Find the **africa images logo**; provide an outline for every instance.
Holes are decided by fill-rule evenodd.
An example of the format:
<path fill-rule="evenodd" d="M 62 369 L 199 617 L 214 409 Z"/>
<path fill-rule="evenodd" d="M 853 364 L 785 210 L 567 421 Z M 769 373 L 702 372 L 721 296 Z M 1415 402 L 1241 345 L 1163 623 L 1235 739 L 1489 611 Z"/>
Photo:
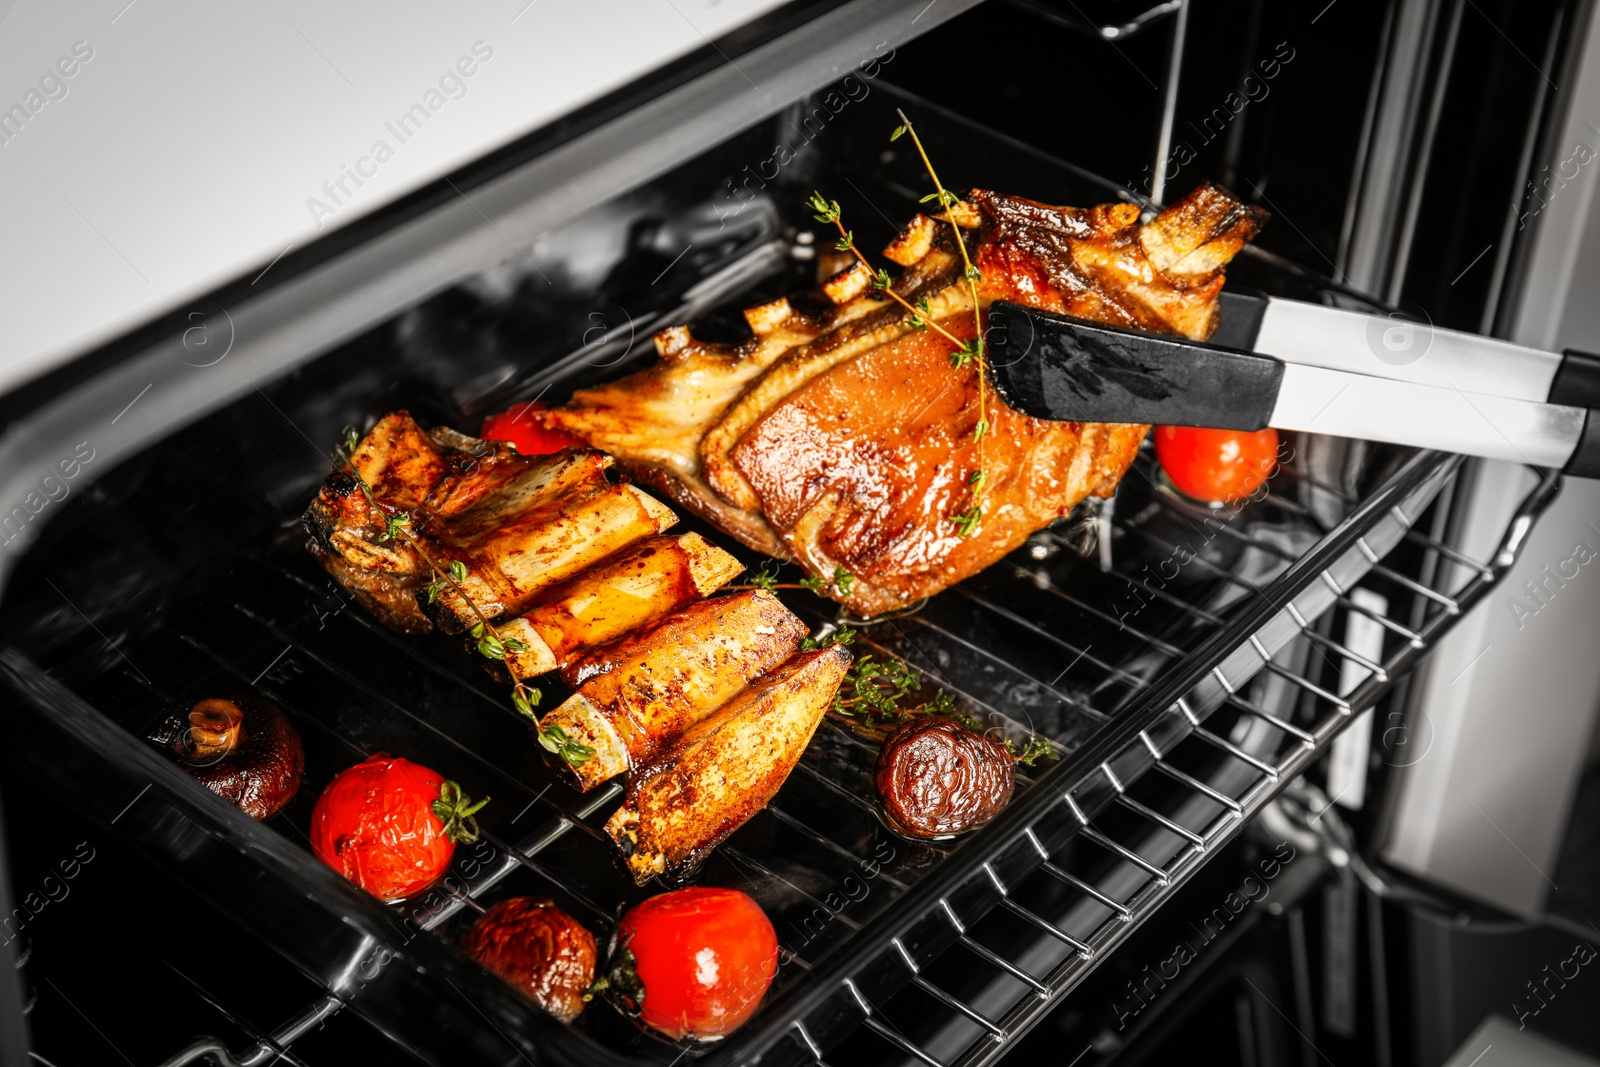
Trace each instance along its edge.
<path fill-rule="evenodd" d="M 386 138 L 378 138 L 369 148 L 368 153 L 357 158 L 353 166 L 341 163 L 340 173 L 322 184 L 323 199 L 313 195 L 307 199 L 306 206 L 313 222 L 321 230 L 326 219 L 335 216 L 367 181 L 377 176 L 379 167 L 393 159 L 399 148 L 420 133 L 425 124 L 450 101 L 463 99 L 469 92 L 468 81 L 494 56 L 494 49 L 481 39 L 470 46 L 470 55 L 463 55 L 440 75 L 435 86 L 428 87 L 420 98 L 383 126 L 396 142 L 392 146 Z"/>
<path fill-rule="evenodd" d="M 1367 321 L 1366 338 L 1369 349 L 1380 361 L 1393 366 L 1403 366 L 1418 362 L 1431 347 L 1432 331 L 1431 321 L 1421 307 L 1407 306 L 1401 310 L 1393 311 L 1386 317 L 1373 316 Z"/>

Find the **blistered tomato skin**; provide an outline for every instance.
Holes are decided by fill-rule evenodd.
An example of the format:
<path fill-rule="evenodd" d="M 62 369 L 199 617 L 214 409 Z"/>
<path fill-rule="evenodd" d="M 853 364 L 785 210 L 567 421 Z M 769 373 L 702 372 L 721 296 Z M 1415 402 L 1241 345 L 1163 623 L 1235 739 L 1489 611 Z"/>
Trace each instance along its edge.
<path fill-rule="evenodd" d="M 431 804 L 440 797 L 443 776 L 406 759 L 377 755 L 338 774 L 321 795 L 311 817 L 311 839 L 314 852 L 325 863 L 371 894 L 389 902 L 411 897 L 432 885 L 448 868 L 455 849 Z"/>
<path fill-rule="evenodd" d="M 485 440 L 510 442 L 521 455 L 541 455 L 553 453 L 569 447 L 581 447 L 585 442 L 563 431 L 548 429 L 539 413 L 548 409 L 544 403 L 535 401 L 516 405 L 506 411 L 486 418 L 480 436 Z"/>
<path fill-rule="evenodd" d="M 569 1023 L 585 1009 L 585 992 L 594 979 L 596 964 L 596 943 L 591 933 L 550 901 L 542 898 L 518 897 L 495 903 L 473 926 L 462 943 L 465 953 L 502 977 L 551 1014 Z"/>
<path fill-rule="evenodd" d="M 755 900 L 735 889 L 691 887 L 653 897 L 627 912 L 619 924 L 619 943 L 631 953 L 644 994 L 639 1016 L 644 1023 L 672 1038 L 714 1039 L 735 1030 L 753 1015 L 775 976 L 778 963 L 778 944 L 772 924 Z"/>
<path fill-rule="evenodd" d="M 1204 502 L 1232 502 L 1250 496 L 1266 481 L 1276 466 L 1279 442 L 1277 432 L 1270 428 L 1256 432 L 1188 427 L 1158 426 L 1153 433 L 1157 457 L 1173 485 L 1185 495 Z"/>

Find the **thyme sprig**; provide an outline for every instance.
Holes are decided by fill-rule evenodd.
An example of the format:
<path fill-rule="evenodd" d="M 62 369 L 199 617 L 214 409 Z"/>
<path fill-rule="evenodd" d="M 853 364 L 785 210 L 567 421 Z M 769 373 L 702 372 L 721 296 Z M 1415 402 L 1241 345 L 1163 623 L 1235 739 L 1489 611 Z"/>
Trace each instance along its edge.
<path fill-rule="evenodd" d="M 856 656 L 827 712 L 859 735 L 882 742 L 896 728 L 922 715 L 937 715 L 953 719 L 974 732 L 985 733 L 984 723 L 958 709 L 954 696 L 942 689 L 936 689 L 931 696 L 914 704 L 907 703 L 924 692 L 923 678 L 911 667 L 899 659 L 881 660 L 870 653 Z M 999 742 L 1019 765 L 1032 766 L 1038 758 L 1059 759 L 1047 737 L 1032 735 L 1020 751 L 1009 738 Z M 804 638 L 800 648 L 807 650 L 853 644 L 859 633 L 848 627 L 840 627 L 820 638 Z"/>
<path fill-rule="evenodd" d="M 897 112 L 902 124 L 891 133 L 890 141 L 909 135 L 936 190 L 921 199 L 922 203 L 936 200 L 945 211 L 944 220 L 950 223 L 962 261 L 962 276 L 968 287 L 974 322 L 974 337 L 964 342 L 931 318 L 929 299 L 925 295 L 914 305 L 894 290 L 888 271 L 873 267 L 855 243 L 853 231 L 844 226 L 840 205 L 815 190 L 806 203 L 818 222 L 834 225 L 840 235 L 835 250 L 850 253 L 874 277 L 873 289 L 901 305 L 908 313 L 903 320 L 909 328 L 919 330 L 931 329 L 955 346 L 950 357 L 951 366 L 958 370 L 973 365 L 978 379 L 978 417 L 971 434 L 977 449 L 976 467 L 967 478 L 966 509 L 947 518 L 964 538 L 977 532 L 984 516 L 983 501 L 989 485 L 984 442 L 990 430 L 986 352 L 978 287 L 982 275 L 971 259 L 960 227 L 954 219 L 954 209 L 962 203 L 959 197 L 943 185 L 912 123 L 902 110 Z"/>
<path fill-rule="evenodd" d="M 970 350 L 965 346 L 952 355 L 952 364 L 958 368 L 966 365 L 969 360 L 975 363 L 978 380 L 979 416 L 973 431 L 973 439 L 977 446 L 977 468 L 968 479 L 969 509 L 950 518 L 962 536 L 969 536 L 977 530 L 984 514 L 982 503 L 989 482 L 983 442 L 989 431 L 987 370 L 984 360 L 985 352 L 982 317 L 977 287 L 982 275 L 970 258 L 964 237 L 951 212 L 961 201 L 943 185 L 911 121 L 902 110 L 896 109 L 902 123 L 891 135 L 891 142 L 905 135 L 909 135 L 935 188 L 934 193 L 922 199 L 924 203 L 935 198 L 945 210 L 963 262 L 963 277 L 967 284 L 972 304 L 975 334 Z"/>
<path fill-rule="evenodd" d="M 804 589 L 820 594 L 829 589 L 836 590 L 840 596 L 847 597 L 851 595 L 856 576 L 841 566 L 836 566 L 831 577 L 811 576 L 795 582 L 778 582 L 777 561 L 769 559 L 744 583 L 727 586 L 728 591 L 760 589 L 770 592 L 782 589 Z"/>
<path fill-rule="evenodd" d="M 352 458 L 361 437 L 353 426 L 347 426 L 342 434 L 344 448 L 335 450 L 338 464 L 353 480 L 375 512 L 385 516 L 385 529 L 378 540 L 403 540 L 427 567 L 433 578 L 426 590 L 427 601 L 433 604 L 446 588 L 452 589 L 478 620 L 470 631 L 480 654 L 504 663 L 513 683 L 511 698 L 513 708 L 533 723 L 541 746 L 575 767 L 593 757 L 593 749 L 570 738 L 559 725 L 543 725 L 534 710 L 542 699 L 541 691 L 521 677 L 506 656 L 507 652 L 525 651 L 529 646 L 518 639 L 502 637 L 489 618 L 467 593 L 463 585 L 470 573 L 464 561 L 454 560 L 441 567 L 412 532 L 412 518 L 409 512 L 391 509 L 381 504 L 356 467 Z"/>
<path fill-rule="evenodd" d="M 962 350 L 970 348 L 973 344 L 959 339 L 928 316 L 928 303 L 925 297 L 915 306 L 893 289 L 891 280 L 886 270 L 874 267 L 855 244 L 852 231 L 845 229 L 842 220 L 842 211 L 838 202 L 828 200 L 815 190 L 805 204 L 814 211 L 814 217 L 818 222 L 835 225 L 841 236 L 835 248 L 840 251 L 849 251 L 865 269 L 873 275 L 873 288 L 906 309 L 908 313 L 906 323 L 916 329 L 930 328 Z"/>
<path fill-rule="evenodd" d="M 1020 753 L 1016 752 L 1012 743 L 1008 738 L 1003 743 L 1008 751 L 1012 751 L 1014 760 L 1017 764 L 1032 767 L 1037 759 L 1044 758 L 1059 760 L 1060 757 L 1047 739 L 1041 736 L 1032 736 L 1025 745 Z"/>

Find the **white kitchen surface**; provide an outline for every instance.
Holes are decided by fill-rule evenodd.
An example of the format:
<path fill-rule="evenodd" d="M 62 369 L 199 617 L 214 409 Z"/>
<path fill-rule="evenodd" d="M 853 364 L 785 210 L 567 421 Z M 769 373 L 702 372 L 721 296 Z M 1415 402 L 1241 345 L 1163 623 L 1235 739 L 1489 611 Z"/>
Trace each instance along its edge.
<path fill-rule="evenodd" d="M 290 0 L 92 0 L 0 0 L 0 392 L 230 280 L 253 278 L 283 254 L 380 207 L 779 6 L 781 0 L 478 0 L 454 3 Z"/>

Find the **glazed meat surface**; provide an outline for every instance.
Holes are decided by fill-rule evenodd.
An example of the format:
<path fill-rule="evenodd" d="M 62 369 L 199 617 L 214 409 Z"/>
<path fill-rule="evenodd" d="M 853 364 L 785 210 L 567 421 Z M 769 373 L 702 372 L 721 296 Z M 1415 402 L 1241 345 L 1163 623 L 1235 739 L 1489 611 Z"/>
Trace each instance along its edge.
<path fill-rule="evenodd" d="M 756 681 L 713 714 L 686 730 L 673 745 L 636 770 L 629 780 L 625 803 L 605 823 L 637 884 L 659 874 L 682 875 L 692 870 L 708 852 L 769 803 L 803 754 L 853 659 L 845 647 L 837 645 L 798 653 L 768 675 Z"/>
<path fill-rule="evenodd" d="M 832 594 L 864 616 L 892 610 L 938 591 L 998 560 L 1089 495 L 1109 495 L 1129 466 L 1148 427 L 1138 425 L 1049 422 L 1011 411 L 988 389 L 984 516 L 969 537 L 951 520 L 969 505 L 968 481 L 979 465 L 973 430 L 981 416 L 977 364 L 951 368 L 955 345 L 932 330 L 913 329 L 902 307 L 874 292 L 870 273 L 858 264 L 822 283 L 822 311 L 806 314 L 783 299 L 745 311 L 754 336 L 737 346 L 696 342 L 682 326 L 657 334 L 658 364 L 613 383 L 577 392 L 568 404 L 546 414 L 547 422 L 615 455 L 624 468 L 760 551 L 797 560 L 812 574 L 827 577 L 839 566 L 855 576 L 849 595 Z M 1106 323 L 1206 339 L 1214 332 L 1224 266 L 1258 231 L 1267 213 L 1207 184 L 1143 225 L 1136 206 L 1055 207 L 979 190 L 938 220 L 919 215 L 884 253 L 905 269 L 893 288 L 914 304 L 926 298 L 929 318 L 963 341 L 974 335 L 971 300 L 950 226 L 962 226 L 978 269 L 980 310 L 997 298 Z"/>
<path fill-rule="evenodd" d="M 593 651 L 571 664 L 565 676 L 578 690 L 543 719 L 547 726 L 560 726 L 564 732 L 595 751 L 582 765 L 557 767 L 577 787 L 584 791 L 653 757 L 663 747 L 740 692 L 757 677 L 785 661 L 805 636 L 806 625 L 768 591 L 749 590 L 722 597 L 698 601 L 648 628 Z"/>
<path fill-rule="evenodd" d="M 744 569 L 734 557 L 692 532 L 675 537 L 654 537 L 596 566 L 549 592 L 521 616 L 499 626 L 502 637 L 520 640 L 527 648 L 507 651 L 507 661 L 521 675 L 530 677 L 576 664 L 591 648 L 615 641 L 715 592 Z M 579 684 L 576 674 L 567 677 L 569 684 Z"/>
<path fill-rule="evenodd" d="M 612 483 L 605 475 L 612 458 L 591 449 L 569 449 L 546 456 L 521 456 L 509 445 L 470 438 L 443 427 L 426 432 L 404 411 L 382 418 L 352 452 L 351 465 L 371 494 L 370 499 L 348 470 L 330 474 L 305 516 L 310 548 L 330 573 L 388 626 L 411 633 L 466 630 L 478 621 L 473 605 L 490 619 L 522 610 L 551 588 L 628 545 L 661 532 L 677 521 L 669 509 L 632 485 Z M 411 542 L 413 537 L 440 567 L 459 560 L 468 570 L 459 585 L 473 604 L 447 585 L 431 603 L 419 596 L 433 577 Z M 391 533 L 388 519 L 404 512 L 409 538 Z"/>

